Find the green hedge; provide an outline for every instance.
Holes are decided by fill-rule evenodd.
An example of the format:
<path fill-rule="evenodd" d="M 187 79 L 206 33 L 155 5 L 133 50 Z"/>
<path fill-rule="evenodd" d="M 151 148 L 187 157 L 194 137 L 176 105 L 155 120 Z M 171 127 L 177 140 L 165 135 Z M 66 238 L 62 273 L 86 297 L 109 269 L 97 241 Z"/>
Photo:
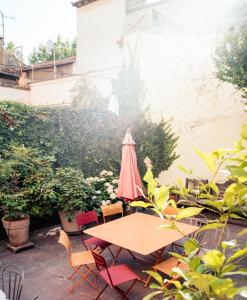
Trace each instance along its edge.
<path fill-rule="evenodd" d="M 68 106 L 44 106 L 40 107 L 30 106 L 13 102 L 0 101 L 0 154 L 12 143 L 37 148 L 45 155 L 54 155 L 56 159 L 55 167 L 72 167 L 83 170 L 85 176 L 94 176 L 104 169 L 119 172 L 121 157 L 121 143 L 125 133 L 126 129 L 118 116 L 108 111 L 84 109 L 76 108 Z M 137 143 L 136 147 L 141 173 L 145 170 L 143 159 L 147 156 L 153 161 L 154 165 L 153 171 L 156 176 L 163 170 L 167 169 L 177 157 L 175 150 L 177 139 L 172 132 L 169 123 L 162 122 L 158 125 L 144 119 L 138 120 L 133 131 L 133 136 Z"/>

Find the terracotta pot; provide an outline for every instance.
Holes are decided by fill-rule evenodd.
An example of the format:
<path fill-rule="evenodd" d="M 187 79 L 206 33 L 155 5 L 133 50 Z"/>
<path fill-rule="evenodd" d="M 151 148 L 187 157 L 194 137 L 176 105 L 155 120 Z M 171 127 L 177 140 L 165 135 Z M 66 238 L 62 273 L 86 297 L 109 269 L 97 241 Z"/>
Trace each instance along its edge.
<path fill-rule="evenodd" d="M 74 214 L 73 219 L 70 223 L 68 220 L 65 213 L 63 211 L 59 210 L 58 213 L 64 231 L 68 233 L 79 233 L 78 227 L 76 223 L 76 218 L 75 220 L 76 215 L 77 215 L 83 212 L 84 211 L 76 211 Z"/>
<path fill-rule="evenodd" d="M 29 215 L 25 215 L 25 218 L 21 220 L 13 221 L 6 220 L 5 217 L 2 218 L 2 222 L 9 240 L 9 242 L 12 246 L 17 247 L 21 246 L 28 242 L 29 240 L 29 231 L 30 219 Z"/>

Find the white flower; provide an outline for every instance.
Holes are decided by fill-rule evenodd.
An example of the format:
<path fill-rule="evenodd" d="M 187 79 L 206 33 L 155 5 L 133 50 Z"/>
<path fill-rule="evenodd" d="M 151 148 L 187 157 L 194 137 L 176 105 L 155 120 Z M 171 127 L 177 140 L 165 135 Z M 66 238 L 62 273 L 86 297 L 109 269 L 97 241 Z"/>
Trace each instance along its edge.
<path fill-rule="evenodd" d="M 113 186 L 111 185 L 109 185 L 107 189 L 107 191 L 110 195 L 113 191 Z"/>
<path fill-rule="evenodd" d="M 94 200 L 98 197 L 95 196 L 93 196 L 92 199 Z"/>
<path fill-rule="evenodd" d="M 106 170 L 102 170 L 100 173 L 101 176 L 103 176 L 107 174 L 107 171 Z"/>
<path fill-rule="evenodd" d="M 112 182 L 113 184 L 117 184 L 118 183 L 118 179 L 113 179 Z"/>
<path fill-rule="evenodd" d="M 99 182 L 101 182 L 105 181 L 105 178 L 101 178 L 100 177 Z"/>
<path fill-rule="evenodd" d="M 94 177 L 89 177 L 85 180 L 88 182 L 93 182 L 95 180 Z"/>
<path fill-rule="evenodd" d="M 99 177 L 95 177 L 94 179 L 96 182 L 99 181 Z"/>
<path fill-rule="evenodd" d="M 119 188 L 116 188 L 115 187 L 114 191 L 117 195 L 118 189 Z"/>
<path fill-rule="evenodd" d="M 113 172 L 112 171 L 108 171 L 107 174 L 108 176 L 112 176 L 113 174 Z"/>
<path fill-rule="evenodd" d="M 112 200 L 116 199 L 117 195 L 115 193 L 111 193 L 110 197 Z"/>
<path fill-rule="evenodd" d="M 99 190 L 95 191 L 95 193 L 99 195 L 100 193 L 101 195 L 101 191 Z"/>
<path fill-rule="evenodd" d="M 111 201 L 109 200 L 104 200 L 101 202 L 103 206 L 111 204 Z"/>
<path fill-rule="evenodd" d="M 104 185 L 107 187 L 111 186 L 110 185 L 109 181 L 108 183 L 107 181 Z"/>

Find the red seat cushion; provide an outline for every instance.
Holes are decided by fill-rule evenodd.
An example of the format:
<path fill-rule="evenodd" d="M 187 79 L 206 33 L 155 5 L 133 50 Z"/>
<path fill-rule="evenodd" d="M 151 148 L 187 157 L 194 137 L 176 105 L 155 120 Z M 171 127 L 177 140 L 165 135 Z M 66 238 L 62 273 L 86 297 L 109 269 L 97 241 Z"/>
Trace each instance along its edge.
<path fill-rule="evenodd" d="M 105 249 L 107 247 L 111 245 L 111 244 L 103 240 L 96 237 L 92 237 L 86 240 L 84 240 L 84 244 L 85 243 L 93 245 L 100 247 L 101 249 Z"/>
<path fill-rule="evenodd" d="M 102 276 L 102 277 L 111 287 L 117 286 L 121 284 L 132 280 L 139 279 L 138 275 L 133 272 L 127 265 L 123 264 L 114 266 L 108 268 L 109 274 L 110 274 L 113 285 L 111 283 L 106 269 L 103 270 L 98 273 Z"/>

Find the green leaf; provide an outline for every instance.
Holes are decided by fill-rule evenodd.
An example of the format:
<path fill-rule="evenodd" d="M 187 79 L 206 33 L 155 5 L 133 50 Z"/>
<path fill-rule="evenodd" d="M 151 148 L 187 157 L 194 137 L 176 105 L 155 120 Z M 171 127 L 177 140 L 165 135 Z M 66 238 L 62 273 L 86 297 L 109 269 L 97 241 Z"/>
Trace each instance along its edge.
<path fill-rule="evenodd" d="M 177 215 L 176 218 L 176 220 L 178 220 L 191 217 L 199 214 L 204 208 L 189 207 L 187 208 L 181 209 Z"/>
<path fill-rule="evenodd" d="M 232 248 L 236 246 L 237 244 L 237 240 L 235 239 L 228 241 L 224 241 L 220 244 L 222 244 L 222 248 L 224 249 L 228 248 Z"/>
<path fill-rule="evenodd" d="M 194 149 L 197 154 L 204 162 L 211 172 L 215 172 L 216 168 L 216 164 L 215 157 L 213 155 L 204 153 L 199 150 L 200 149 L 195 148 Z"/>
<path fill-rule="evenodd" d="M 169 282 L 175 285 L 175 287 L 179 290 L 183 289 L 182 288 L 182 286 L 180 282 L 176 280 L 170 280 Z"/>
<path fill-rule="evenodd" d="M 238 236 L 242 236 L 247 234 L 247 228 L 244 229 L 240 231 L 242 232 L 238 233 Z"/>
<path fill-rule="evenodd" d="M 241 128 L 241 137 L 245 140 L 247 140 L 247 123 L 245 124 L 243 124 Z"/>
<path fill-rule="evenodd" d="M 187 175 L 191 176 L 190 175 L 192 174 L 192 170 L 189 170 L 182 166 L 183 165 L 179 165 L 177 166 L 179 170 Z"/>
<path fill-rule="evenodd" d="M 205 231 L 206 230 L 210 230 L 218 228 L 220 228 L 224 227 L 224 224 L 220 223 L 211 223 L 207 224 L 200 228 L 197 232 Z"/>
<path fill-rule="evenodd" d="M 153 292 L 143 298 L 143 300 L 148 300 L 152 299 L 156 296 L 163 293 L 161 292 L 163 291 L 157 291 Z"/>
<path fill-rule="evenodd" d="M 153 278 L 162 286 L 163 282 L 163 280 L 161 276 L 158 272 L 150 271 L 146 271 L 144 272 L 148 274 Z"/>
<path fill-rule="evenodd" d="M 243 287 L 239 289 L 239 295 L 245 298 L 247 298 L 247 287 Z"/>
<path fill-rule="evenodd" d="M 130 203 L 130 206 L 135 207 L 144 207 L 142 208 L 152 207 L 152 205 L 153 204 L 142 201 L 134 201 Z"/>
<path fill-rule="evenodd" d="M 217 185 L 213 182 L 210 183 L 210 187 L 218 196 L 219 192 L 219 189 Z"/>
<path fill-rule="evenodd" d="M 168 202 L 169 198 L 169 188 L 165 186 L 161 186 L 158 191 L 157 195 L 156 204 L 159 209 L 162 210 L 164 209 L 166 203 Z"/>
<path fill-rule="evenodd" d="M 228 263 L 240 257 L 247 255 L 247 247 L 244 248 L 237 251 L 231 256 L 227 259 L 227 263 Z"/>
<path fill-rule="evenodd" d="M 183 246 L 186 254 L 187 256 L 191 254 L 190 253 L 196 250 L 197 249 L 199 249 L 199 245 L 200 246 L 197 240 L 193 239 L 194 238 L 190 238 L 188 239 L 187 239 Z"/>
<path fill-rule="evenodd" d="M 225 254 L 217 250 L 210 250 L 209 252 L 205 254 L 202 258 L 206 266 L 212 267 L 213 268 L 218 271 L 222 266 L 224 262 L 225 258 Z"/>

